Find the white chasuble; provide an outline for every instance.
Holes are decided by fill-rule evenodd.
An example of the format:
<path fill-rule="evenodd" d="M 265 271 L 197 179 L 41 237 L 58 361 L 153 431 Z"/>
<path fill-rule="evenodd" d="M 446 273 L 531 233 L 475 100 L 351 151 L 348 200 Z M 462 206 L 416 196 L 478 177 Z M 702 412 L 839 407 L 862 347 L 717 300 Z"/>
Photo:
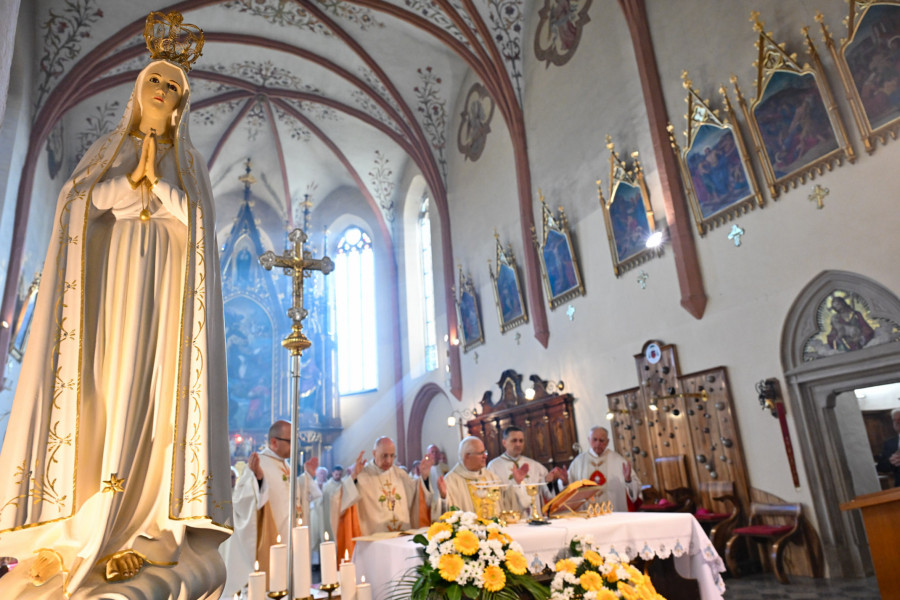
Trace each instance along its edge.
<path fill-rule="evenodd" d="M 282 543 L 290 544 L 290 471 L 288 463 L 266 447 L 259 454 L 260 466 L 264 474 L 261 487 L 251 469 L 245 468 L 237 482 L 233 493 L 234 535 L 219 548 L 227 566 L 227 580 L 222 597 L 229 598 L 246 584 L 257 560 L 260 565 L 260 570 L 268 573 L 269 547 L 276 543 L 277 535 L 281 536 Z M 320 497 L 321 493 L 314 479 L 305 472 L 297 480 L 298 514 L 307 524 L 311 501 Z"/>
<path fill-rule="evenodd" d="M 158 184 L 132 188 L 126 176 L 135 169 L 144 141 L 132 132 L 137 92 L 133 93 L 118 127 L 94 142 L 60 191 L 29 339 L 0 459 L 6 473 L 0 480 L 0 546 L 2 554 L 18 557 L 21 565 L 0 581 L 0 598 L 55 598 L 205 598 L 220 592 L 225 568 L 215 549 L 231 533 L 230 472 L 227 433 L 227 398 L 221 289 L 212 195 L 204 158 L 193 148 L 188 131 L 190 86 L 185 85 L 171 142 L 159 140 L 156 152 Z M 145 558 L 144 568 L 130 581 L 108 584 L 104 579 L 106 561 L 117 552 L 131 550 Z M 50 550 L 64 570 L 39 588 L 30 585 L 28 571 L 38 549 Z M 137 78 L 141 82 L 158 62 L 149 64 Z M 148 222 L 138 217 L 145 207 L 152 214 Z"/>
<path fill-rule="evenodd" d="M 611 501 L 615 511 L 624 512 L 628 510 L 628 498 L 633 502 L 640 496 L 641 488 L 641 482 L 632 470 L 630 483 L 624 481 L 623 468 L 627 461 L 620 455 L 608 447 L 599 457 L 591 450 L 579 454 L 571 463 L 568 470 L 569 482 L 585 479 L 590 480 L 601 485 L 602 491 L 598 496 L 598 501 L 602 502 Z"/>
<path fill-rule="evenodd" d="M 358 503 L 360 531 L 364 535 L 380 532 L 407 530 L 425 525 L 420 523 L 419 506 L 427 507 L 431 500 L 431 493 L 426 489 L 422 480 L 412 478 L 404 471 L 393 465 L 388 469 L 383 471 L 370 461 L 357 476 L 354 488 L 356 497 L 346 499 L 341 502 Z"/>
<path fill-rule="evenodd" d="M 476 471 L 470 471 L 458 462 L 450 471 L 445 478 L 447 490 L 447 497 L 440 508 L 432 513 L 432 517 L 435 521 L 444 510 L 455 507 L 461 510 L 480 514 L 481 504 L 484 498 L 477 491 L 477 484 L 487 484 L 506 485 L 494 472 L 486 468 Z"/>
<path fill-rule="evenodd" d="M 543 501 L 553 498 L 545 482 L 548 471 L 542 464 L 528 457 L 521 455 L 515 459 L 505 453 L 489 462 L 487 468 L 497 475 L 502 482 L 507 483 L 509 487 L 502 489 L 500 510 L 523 511 L 530 510 L 533 503 L 532 497 L 528 493 L 526 484 L 539 484 L 536 493 L 539 497 L 538 502 L 539 508 Z M 522 481 L 521 485 L 517 484 L 513 475 L 513 470 L 519 468 L 525 464 L 529 465 L 528 472 Z"/>

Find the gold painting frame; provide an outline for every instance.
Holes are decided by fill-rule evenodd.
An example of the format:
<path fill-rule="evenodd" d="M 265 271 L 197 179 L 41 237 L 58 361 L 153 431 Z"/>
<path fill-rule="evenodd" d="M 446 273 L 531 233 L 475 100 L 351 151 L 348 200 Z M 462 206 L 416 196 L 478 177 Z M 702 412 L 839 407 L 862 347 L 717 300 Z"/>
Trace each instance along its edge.
<path fill-rule="evenodd" d="M 496 242 L 496 254 L 495 261 L 497 274 L 495 274 L 491 264 L 491 260 L 488 260 L 489 270 L 501 332 L 504 333 L 518 326 L 528 322 L 528 314 L 517 265 L 511 246 L 504 248 L 499 238 L 499 234 L 495 230 L 494 235 Z"/>
<path fill-rule="evenodd" d="M 610 153 L 609 200 L 604 199 L 602 180 L 597 180 L 599 201 L 603 210 L 614 274 L 619 277 L 625 272 L 641 264 L 662 253 L 662 244 L 653 249 L 646 246 L 646 242 L 651 235 L 657 232 L 655 219 L 637 150 L 631 154 L 632 164 L 631 169 L 619 156 L 609 135 L 606 135 L 607 147 Z"/>
<path fill-rule="evenodd" d="M 783 44 L 776 43 L 771 32 L 766 33 L 758 12 L 754 11 L 751 15 L 754 31 L 760 33 L 756 45 L 758 49 L 756 87 L 757 95 L 749 108 L 738 85 L 736 76 L 731 77 L 739 105 L 751 130 L 753 142 L 762 166 L 768 189 L 773 199 L 824 172 L 842 164 L 844 160 L 855 163 L 855 155 L 814 45 L 809 37 L 808 27 L 803 28 L 806 50 L 813 63 L 798 64 L 796 53 L 789 54 Z"/>
<path fill-rule="evenodd" d="M 815 20 L 820 26 L 825 44 L 835 63 L 866 151 L 871 155 L 879 141 L 883 146 L 889 139 L 896 139 L 900 128 L 900 102 L 892 102 L 884 108 L 890 111 L 885 121 L 873 125 L 873 119 L 881 119 L 878 97 L 868 95 L 873 83 L 868 76 L 873 75 L 876 61 L 872 56 L 877 48 L 877 43 L 866 44 L 872 55 L 863 58 L 859 57 L 848 57 L 848 53 L 859 48 L 862 53 L 863 42 L 868 32 L 868 16 L 883 29 L 892 26 L 896 32 L 900 29 L 897 18 L 900 14 L 900 0 L 849 0 L 849 14 L 845 21 L 847 28 L 847 37 L 841 40 L 840 49 L 837 48 L 820 12 L 815 15 Z M 886 48 L 890 53 L 895 37 L 883 30 L 877 37 L 883 42 L 887 40 Z M 894 19 L 886 19 L 884 13 L 888 10 L 895 11 Z M 870 73 L 863 72 L 864 68 L 874 68 Z M 860 87 L 867 93 L 864 99 Z M 852 47 L 859 42 L 858 48 Z"/>
<path fill-rule="evenodd" d="M 737 124 L 731 103 L 723 85 L 719 90 L 723 99 L 724 115 L 711 107 L 709 100 L 703 100 L 688 77 L 687 71 L 682 71 L 683 86 L 687 91 L 686 128 L 684 132 L 685 146 L 680 148 L 675 138 L 673 125 L 668 125 L 669 140 L 678 161 L 684 186 L 699 234 L 703 236 L 707 232 L 765 203 L 750 160 L 745 141 Z"/>
<path fill-rule="evenodd" d="M 539 255 L 542 279 L 549 306 L 552 310 L 571 299 L 585 295 L 585 289 L 567 220 L 563 207 L 559 205 L 558 216 L 554 217 L 540 189 L 538 193 L 542 208 L 542 226 L 540 238 L 533 232 L 535 245 Z"/>
<path fill-rule="evenodd" d="M 452 288 L 457 313 L 458 327 L 458 334 L 464 353 L 484 343 L 484 333 L 478 297 L 471 276 L 463 273 L 462 265 L 458 264 L 458 288 Z"/>

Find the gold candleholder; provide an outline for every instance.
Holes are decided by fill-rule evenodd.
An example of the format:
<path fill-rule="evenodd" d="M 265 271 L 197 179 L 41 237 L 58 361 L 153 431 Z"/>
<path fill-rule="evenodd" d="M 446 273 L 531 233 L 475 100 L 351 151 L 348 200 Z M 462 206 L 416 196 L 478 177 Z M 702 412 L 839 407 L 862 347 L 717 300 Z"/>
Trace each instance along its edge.
<path fill-rule="evenodd" d="M 320 590 L 325 591 L 328 596 L 328 600 L 331 600 L 333 592 L 339 587 L 339 583 L 334 583 L 330 584 L 320 584 Z"/>
<path fill-rule="evenodd" d="M 288 590 L 283 590 L 281 591 L 270 591 L 266 594 L 269 598 L 278 599 L 285 598 L 288 594 Z"/>
<path fill-rule="evenodd" d="M 294 600 L 312 600 L 314 596 L 310 595 L 309 596 L 303 597 L 295 597 Z"/>

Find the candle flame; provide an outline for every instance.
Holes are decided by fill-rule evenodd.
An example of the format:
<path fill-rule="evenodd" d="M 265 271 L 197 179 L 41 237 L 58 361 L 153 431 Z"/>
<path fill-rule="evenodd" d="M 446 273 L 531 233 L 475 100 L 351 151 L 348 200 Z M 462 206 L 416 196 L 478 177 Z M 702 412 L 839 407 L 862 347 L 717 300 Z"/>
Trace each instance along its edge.
<path fill-rule="evenodd" d="M 349 554 L 349 550 L 345 549 L 344 560 L 345 562 L 349 562 L 350 559 Z"/>
<path fill-rule="evenodd" d="M 254 571 L 258 572 L 259 570 L 259 562 L 257 561 L 255 561 L 254 566 Z"/>
<path fill-rule="evenodd" d="M 297 522 L 298 526 L 302 526 L 303 524 L 303 520 L 302 518 L 298 518 Z"/>
<path fill-rule="evenodd" d="M 324 534 L 324 539 L 325 541 L 329 541 L 329 539 L 330 539 L 327 531 L 325 531 Z"/>
<path fill-rule="evenodd" d="M 276 543 L 279 544 L 281 543 L 281 538 L 280 534 L 278 534 L 276 539 Z"/>
<path fill-rule="evenodd" d="M 361 583 L 365 583 L 366 581 L 365 575 L 362 575 L 361 578 Z"/>

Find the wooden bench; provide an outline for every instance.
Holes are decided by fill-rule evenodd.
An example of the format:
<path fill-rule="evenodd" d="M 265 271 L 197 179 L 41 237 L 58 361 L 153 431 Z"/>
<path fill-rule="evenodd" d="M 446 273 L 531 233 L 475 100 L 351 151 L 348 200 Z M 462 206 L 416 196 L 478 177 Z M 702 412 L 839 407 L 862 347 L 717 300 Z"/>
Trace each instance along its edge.
<path fill-rule="evenodd" d="M 706 482 L 700 484 L 700 505 L 694 513 L 695 517 L 707 533 L 718 553 L 724 557 L 726 543 L 731 536 L 732 530 L 738 523 L 742 512 L 740 502 L 735 494 L 733 481 L 722 481 L 720 482 Z"/>
<path fill-rule="evenodd" d="M 725 549 L 725 560 L 733 576 L 739 577 L 736 559 L 734 555 L 735 547 L 739 540 L 749 540 L 764 544 L 772 544 L 768 557 L 771 567 L 778 581 L 787 585 L 789 581 L 783 570 L 783 554 L 788 543 L 804 536 L 801 528 L 802 508 L 800 504 L 778 504 L 752 503 L 747 526 L 734 529 Z"/>

